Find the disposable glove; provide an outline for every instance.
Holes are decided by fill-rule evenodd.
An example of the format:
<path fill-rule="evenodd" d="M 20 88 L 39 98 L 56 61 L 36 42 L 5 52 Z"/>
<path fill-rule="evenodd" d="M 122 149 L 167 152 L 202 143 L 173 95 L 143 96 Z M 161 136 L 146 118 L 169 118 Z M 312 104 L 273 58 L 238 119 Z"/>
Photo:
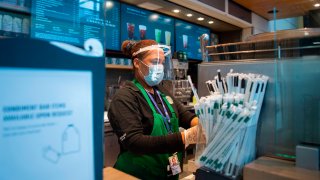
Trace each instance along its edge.
<path fill-rule="evenodd" d="M 204 132 L 203 133 L 201 125 L 197 125 L 195 126 L 194 126 L 184 131 L 185 147 L 186 147 L 191 144 L 204 143 L 206 142 L 206 136 Z M 198 135 L 200 136 L 199 139 L 199 141 L 197 141 L 198 139 Z"/>

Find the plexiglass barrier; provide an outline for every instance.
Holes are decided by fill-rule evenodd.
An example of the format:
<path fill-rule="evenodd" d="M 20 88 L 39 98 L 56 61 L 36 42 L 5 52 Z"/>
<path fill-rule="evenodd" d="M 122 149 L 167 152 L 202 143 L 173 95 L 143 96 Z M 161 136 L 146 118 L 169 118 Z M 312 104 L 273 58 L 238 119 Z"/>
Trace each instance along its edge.
<path fill-rule="evenodd" d="M 319 112 L 320 108 L 320 97 L 319 90 L 320 86 L 318 82 L 320 75 L 320 56 L 311 56 L 295 59 L 281 59 L 277 61 L 278 82 L 275 88 L 275 94 L 277 98 L 277 109 L 274 123 L 275 125 L 275 153 L 281 153 L 293 155 L 295 154 L 295 146 L 300 143 L 320 144 L 320 116 Z"/>

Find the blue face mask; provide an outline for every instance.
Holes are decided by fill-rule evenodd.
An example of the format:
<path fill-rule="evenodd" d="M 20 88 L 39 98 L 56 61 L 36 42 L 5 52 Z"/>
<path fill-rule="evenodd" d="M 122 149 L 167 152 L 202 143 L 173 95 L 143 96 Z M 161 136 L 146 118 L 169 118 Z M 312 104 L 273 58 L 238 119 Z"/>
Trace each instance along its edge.
<path fill-rule="evenodd" d="M 149 86 L 153 86 L 157 85 L 163 80 L 164 74 L 164 66 L 162 64 L 152 65 L 149 66 L 144 63 L 141 61 L 139 62 L 141 62 L 150 69 L 148 75 L 143 75 L 140 69 L 139 70 L 140 72 L 143 76 L 145 81 Z"/>

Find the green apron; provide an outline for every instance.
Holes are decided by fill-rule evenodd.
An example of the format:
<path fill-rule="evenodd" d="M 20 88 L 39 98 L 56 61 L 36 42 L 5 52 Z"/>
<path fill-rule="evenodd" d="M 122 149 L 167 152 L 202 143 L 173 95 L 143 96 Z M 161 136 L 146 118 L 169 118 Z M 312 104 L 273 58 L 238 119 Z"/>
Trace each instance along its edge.
<path fill-rule="evenodd" d="M 125 172 L 134 176 L 141 179 L 145 179 L 149 180 L 154 179 L 178 179 L 178 175 L 167 177 L 167 166 L 169 162 L 168 158 L 173 154 L 157 154 L 139 155 L 128 151 L 120 154 L 115 165 L 115 168 L 121 171 Z M 153 113 L 154 121 L 153 129 L 151 135 L 152 136 L 161 136 L 168 135 L 168 132 L 163 121 L 163 117 L 156 111 L 154 106 L 151 101 L 147 93 L 140 83 L 136 80 L 133 80 L 133 82 L 138 88 L 142 93 Z M 172 115 L 170 119 L 173 132 L 179 132 L 178 126 L 178 119 L 172 107 L 163 94 L 161 92 L 162 99 L 164 100 Z M 182 162 L 182 154 L 181 151 L 178 155 L 179 161 Z"/>

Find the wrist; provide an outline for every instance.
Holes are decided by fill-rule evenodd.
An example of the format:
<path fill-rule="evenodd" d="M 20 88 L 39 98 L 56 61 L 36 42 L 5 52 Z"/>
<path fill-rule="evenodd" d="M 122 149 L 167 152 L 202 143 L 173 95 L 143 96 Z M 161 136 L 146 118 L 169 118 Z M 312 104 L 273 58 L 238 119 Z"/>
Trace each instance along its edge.
<path fill-rule="evenodd" d="M 181 132 L 181 136 L 183 144 L 185 144 L 185 132 Z"/>

